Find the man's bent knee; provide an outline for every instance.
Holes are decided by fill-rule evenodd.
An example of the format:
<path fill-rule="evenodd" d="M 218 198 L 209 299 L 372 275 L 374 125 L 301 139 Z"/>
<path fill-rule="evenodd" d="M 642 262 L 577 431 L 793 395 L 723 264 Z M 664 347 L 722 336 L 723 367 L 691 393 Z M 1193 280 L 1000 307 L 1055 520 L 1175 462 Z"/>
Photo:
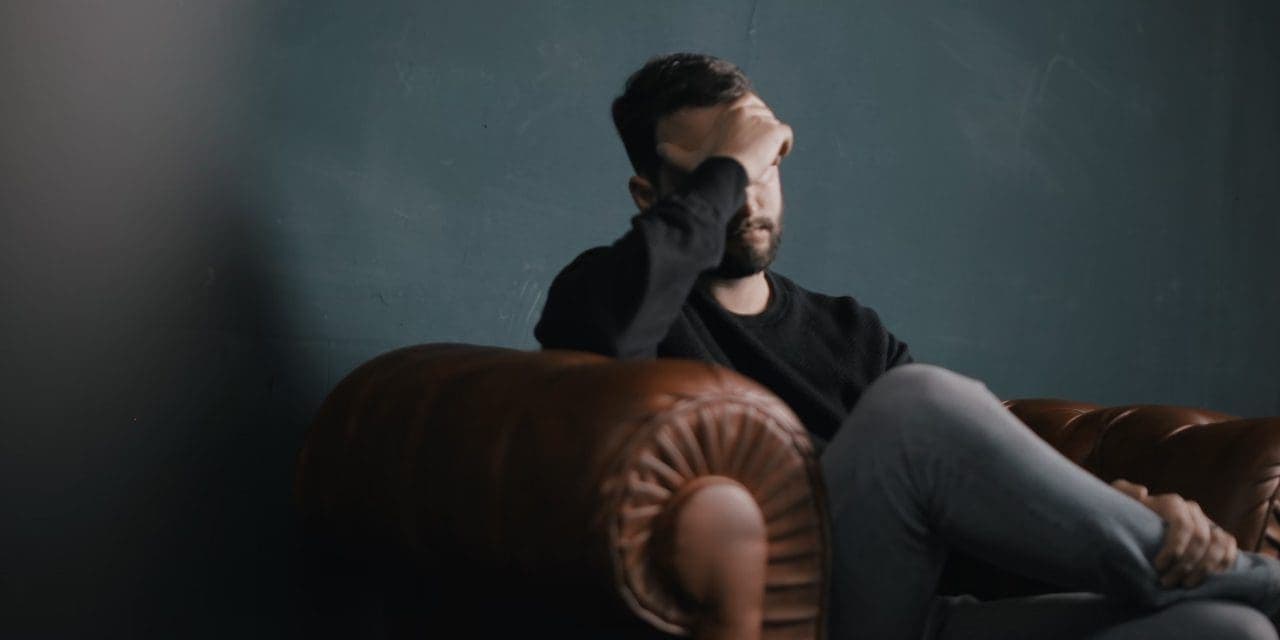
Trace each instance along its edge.
<path fill-rule="evenodd" d="M 896 367 L 883 374 L 866 389 L 850 417 L 857 421 L 859 414 L 866 414 L 881 422 L 887 418 L 895 422 L 904 421 L 930 423 L 947 422 L 946 418 L 957 410 L 962 401 L 976 393 L 990 395 L 982 383 L 944 368 L 933 365 L 914 363 Z"/>
<path fill-rule="evenodd" d="M 912 363 L 889 370 L 868 387 L 841 428 L 842 433 L 832 445 L 837 449 L 851 447 L 866 455 L 883 455 L 898 447 L 905 446 L 904 437 L 914 440 L 925 439 L 965 437 L 964 428 L 957 428 L 957 414 L 974 394 L 990 394 L 981 383 L 941 367 L 932 365 Z"/>
<path fill-rule="evenodd" d="M 905 393 L 927 397 L 945 397 L 950 394 L 966 391 L 975 386 L 983 386 L 979 381 L 939 366 L 921 363 L 911 363 L 892 368 L 877 378 L 864 392 L 863 399 L 886 393 Z"/>
<path fill-rule="evenodd" d="M 1277 634 L 1274 625 L 1264 614 L 1246 605 L 1234 602 L 1207 599 L 1203 600 L 1185 600 L 1171 606 L 1162 613 L 1168 627 L 1162 635 L 1167 637 L 1192 638 L 1210 640 L 1276 640 Z"/>

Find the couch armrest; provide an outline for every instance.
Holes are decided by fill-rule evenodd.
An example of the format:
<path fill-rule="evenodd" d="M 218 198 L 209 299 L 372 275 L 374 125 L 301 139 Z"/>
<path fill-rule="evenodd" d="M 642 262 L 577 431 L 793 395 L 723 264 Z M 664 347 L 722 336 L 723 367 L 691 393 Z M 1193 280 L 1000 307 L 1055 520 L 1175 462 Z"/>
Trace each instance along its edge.
<path fill-rule="evenodd" d="M 792 412 L 766 389 L 728 370 L 705 363 L 679 360 L 619 361 L 592 354 L 563 351 L 530 352 L 457 344 L 436 344 L 400 349 L 377 357 L 348 375 L 324 401 L 298 459 L 294 490 L 305 522 L 345 539 L 404 549 L 405 557 L 466 592 L 500 591 L 564 609 L 564 615 L 602 623 L 622 617 L 638 618 L 667 633 L 715 638 L 749 615 L 762 622 L 763 637 L 821 637 L 828 567 L 826 499 L 808 437 Z M 759 547 L 767 556 L 756 585 L 743 584 L 742 574 L 703 566 L 689 551 L 705 547 L 705 536 L 752 535 L 752 513 L 764 520 Z M 710 520 L 688 513 L 691 508 L 718 515 Z M 707 578 L 734 584 L 707 585 Z"/>
<path fill-rule="evenodd" d="M 1121 477 L 1147 486 L 1155 493 L 1173 492 L 1200 503 L 1207 515 L 1236 537 L 1240 548 L 1280 557 L 1280 523 L 1276 490 L 1280 487 L 1280 418 L 1241 419 L 1222 413 L 1182 407 L 1143 405 L 1107 407 L 1056 400 L 1016 400 L 1005 403 L 1016 415 L 1066 455 L 1107 482 Z"/>

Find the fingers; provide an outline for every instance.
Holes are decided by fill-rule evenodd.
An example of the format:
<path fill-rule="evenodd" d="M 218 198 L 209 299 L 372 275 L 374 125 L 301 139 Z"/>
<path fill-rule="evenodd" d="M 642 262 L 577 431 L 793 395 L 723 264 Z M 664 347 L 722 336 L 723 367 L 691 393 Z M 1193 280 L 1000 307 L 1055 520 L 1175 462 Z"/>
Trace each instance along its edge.
<path fill-rule="evenodd" d="M 749 92 L 736 99 L 730 106 L 730 108 L 734 108 L 746 106 L 766 106 L 762 99 L 755 92 Z"/>
<path fill-rule="evenodd" d="M 739 104 L 728 108 L 717 117 L 724 121 L 736 121 L 742 123 L 754 120 L 773 123 L 780 123 L 775 114 L 766 106 L 762 103 L 757 104 Z"/>
<path fill-rule="evenodd" d="M 753 92 L 748 92 L 733 102 L 729 106 L 729 110 L 762 110 L 772 116 L 772 111 L 764 101 L 758 95 Z"/>
<path fill-rule="evenodd" d="M 1213 537 L 1213 523 L 1202 510 L 1199 504 L 1193 501 L 1186 501 L 1186 506 L 1192 521 L 1193 534 L 1186 551 L 1178 565 L 1184 575 L 1174 583 L 1180 583 L 1185 587 L 1189 586 L 1188 582 L 1202 580 L 1207 570 L 1206 561 Z"/>
<path fill-rule="evenodd" d="M 1154 559 L 1153 563 L 1156 570 L 1164 577 L 1177 569 L 1177 565 L 1181 562 L 1197 530 L 1185 501 L 1172 493 L 1150 497 L 1147 505 L 1163 518 L 1167 524 L 1163 546 Z"/>
<path fill-rule="evenodd" d="M 745 113 L 743 122 L 745 127 L 753 127 L 757 134 L 772 141 L 777 146 L 768 150 L 772 155 L 769 159 L 768 165 L 779 165 L 783 157 L 789 155 L 794 145 L 794 132 L 791 126 L 782 122 L 767 107 L 762 109 Z M 753 120 L 753 122 L 747 122 L 747 118 Z"/>
<path fill-rule="evenodd" d="M 1238 555 L 1238 546 L 1233 536 L 1214 523 L 1196 502 L 1186 500 L 1174 493 L 1149 496 L 1145 487 L 1121 479 L 1112 482 L 1111 486 L 1141 502 L 1162 518 L 1166 524 L 1164 540 L 1161 548 L 1153 559 L 1153 566 L 1158 574 L 1161 585 L 1166 588 L 1175 587 L 1192 588 L 1201 584 L 1208 575 L 1225 571 L 1234 566 Z"/>
<path fill-rule="evenodd" d="M 794 133 L 791 127 L 780 121 L 769 107 L 755 93 L 748 93 L 735 101 L 718 113 L 709 130 L 700 141 L 686 141 L 686 144 L 696 145 L 696 149 L 674 147 L 671 142 L 660 142 L 657 146 L 657 154 L 671 165 L 686 172 L 692 172 L 706 157 L 725 156 L 738 160 L 746 171 L 750 182 L 760 182 L 771 166 L 776 166 L 794 147 Z"/>
<path fill-rule="evenodd" d="M 1192 510 L 1200 513 L 1198 518 L 1203 520 L 1197 524 L 1197 535 L 1188 549 L 1187 555 L 1179 565 L 1183 570 L 1183 577 L 1175 582 L 1185 588 L 1189 588 L 1199 585 L 1207 574 L 1212 563 L 1220 562 L 1219 558 L 1213 557 L 1216 552 L 1213 546 L 1213 524 L 1203 513 L 1195 503 L 1190 503 L 1195 505 Z M 1198 546 L 1194 543 L 1203 535 L 1203 543 Z"/>
<path fill-rule="evenodd" d="M 781 158 L 788 155 L 794 145 L 794 132 L 790 126 L 782 122 L 782 126 L 785 132 L 785 136 L 780 149 L 776 163 L 780 162 Z"/>
<path fill-rule="evenodd" d="M 1212 533 L 1211 549 L 1213 550 L 1213 562 L 1208 563 L 1208 573 L 1218 573 L 1228 570 L 1234 566 L 1238 552 L 1237 542 L 1233 535 L 1215 523 L 1210 522 Z"/>
<path fill-rule="evenodd" d="M 1228 547 L 1228 553 L 1223 562 L 1222 571 L 1229 570 L 1235 566 L 1238 554 L 1238 543 L 1234 536 L 1219 527 L 1219 529 L 1226 538 L 1226 543 Z"/>
<path fill-rule="evenodd" d="M 720 114 L 719 119 L 735 119 L 740 120 L 757 119 L 772 123 L 781 124 L 775 113 L 759 97 L 752 94 L 748 94 L 732 104 Z"/>
<path fill-rule="evenodd" d="M 1205 577 L 1210 574 L 1223 572 L 1229 569 L 1234 565 L 1237 547 L 1234 537 L 1216 524 L 1210 523 L 1211 533 L 1211 539 L 1204 557 L 1198 568 L 1189 574 L 1181 585 L 1187 588 L 1193 588 L 1203 583 Z"/>
<path fill-rule="evenodd" d="M 790 126 L 784 123 L 778 122 L 779 128 L 782 133 L 777 152 L 774 157 L 771 164 L 774 166 L 780 166 L 782 159 L 790 153 L 794 143 L 794 133 Z"/>
<path fill-rule="evenodd" d="M 1214 537 L 1214 525 L 1194 501 L 1185 501 L 1171 494 L 1167 496 L 1157 496 L 1151 500 L 1164 502 L 1169 513 L 1166 517 L 1169 527 L 1166 534 L 1166 544 L 1155 560 L 1155 566 L 1160 575 L 1160 581 L 1163 587 L 1183 586 L 1189 587 L 1200 583 L 1213 565 L 1222 562 L 1221 558 L 1210 554 Z"/>
<path fill-rule="evenodd" d="M 1123 479 L 1117 479 L 1111 483 L 1111 486 L 1116 489 L 1132 498 L 1141 502 L 1145 502 L 1149 496 L 1148 490 L 1145 486 L 1133 483 Z"/>
<path fill-rule="evenodd" d="M 724 155 L 739 159 L 753 179 L 765 166 L 778 163 L 780 158 L 790 153 L 794 138 L 791 127 L 779 121 L 772 111 L 755 94 L 747 94 L 719 114 L 711 130 L 698 148 L 681 147 L 669 141 L 659 141 L 655 148 L 657 155 L 670 165 L 685 172 L 693 172 L 705 157 Z"/>
<path fill-rule="evenodd" d="M 687 173 L 696 169 L 700 160 L 695 152 L 683 148 L 668 142 L 662 142 L 657 145 L 656 150 L 657 154 L 666 162 Z"/>

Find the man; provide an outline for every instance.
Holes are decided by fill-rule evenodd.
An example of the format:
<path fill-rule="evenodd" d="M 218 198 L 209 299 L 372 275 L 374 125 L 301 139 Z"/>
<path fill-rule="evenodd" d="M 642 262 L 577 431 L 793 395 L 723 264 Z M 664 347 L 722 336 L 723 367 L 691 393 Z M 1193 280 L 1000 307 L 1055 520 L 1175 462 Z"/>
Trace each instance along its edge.
<path fill-rule="evenodd" d="M 544 348 L 588 350 L 620 358 L 681 357 L 718 362 L 763 383 L 787 403 L 804 423 L 819 450 L 833 513 L 834 561 L 830 623 L 833 638 L 1102 637 L 1276 638 L 1268 618 L 1280 608 L 1280 562 L 1236 550 L 1235 541 L 1192 504 L 1172 495 L 1149 497 L 1144 488 L 1121 481 L 1111 488 L 1066 460 L 1017 421 L 981 383 L 937 367 L 914 363 L 906 345 L 885 328 L 876 313 L 849 296 L 833 297 L 810 291 L 768 268 L 780 246 L 783 224 L 780 161 L 792 150 L 793 131 L 777 119 L 736 66 L 708 55 L 676 54 L 654 58 L 630 77 L 611 114 L 636 172 L 628 185 L 639 212 L 617 242 L 583 252 L 555 278 L 535 334 Z M 987 602 L 934 595 L 948 549 L 954 548 L 1080 593 Z"/>

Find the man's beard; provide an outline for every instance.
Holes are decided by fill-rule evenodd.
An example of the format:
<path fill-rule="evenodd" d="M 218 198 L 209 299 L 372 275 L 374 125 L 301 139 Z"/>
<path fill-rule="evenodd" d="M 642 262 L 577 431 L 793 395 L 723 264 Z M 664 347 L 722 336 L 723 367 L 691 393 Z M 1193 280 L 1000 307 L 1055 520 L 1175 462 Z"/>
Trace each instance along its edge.
<path fill-rule="evenodd" d="M 766 220 L 754 220 L 748 225 L 744 225 L 744 221 L 736 221 L 729 225 L 726 235 L 725 249 L 720 264 L 708 272 L 715 277 L 729 279 L 746 277 L 764 270 L 773 262 L 781 243 L 781 216 L 777 222 Z M 741 234 L 744 229 L 757 226 L 768 231 L 768 240 L 763 247 L 745 240 Z"/>

